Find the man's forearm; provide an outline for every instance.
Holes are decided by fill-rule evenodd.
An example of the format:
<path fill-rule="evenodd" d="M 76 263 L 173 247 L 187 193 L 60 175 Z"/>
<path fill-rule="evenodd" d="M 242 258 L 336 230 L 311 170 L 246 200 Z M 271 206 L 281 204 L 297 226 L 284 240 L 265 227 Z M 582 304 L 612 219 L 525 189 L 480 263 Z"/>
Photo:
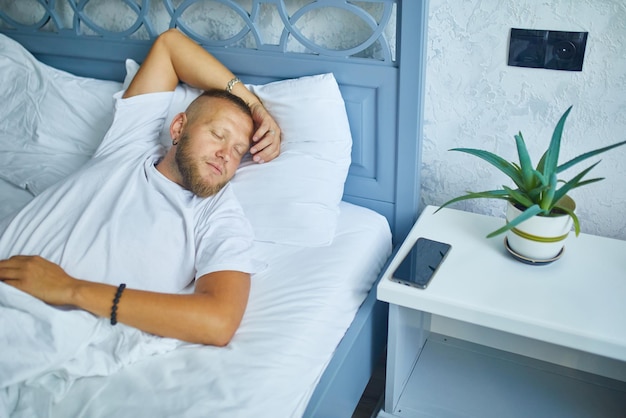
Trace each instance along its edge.
<path fill-rule="evenodd" d="M 117 305 L 117 321 L 153 334 L 196 343 L 222 346 L 229 342 L 241 319 L 239 312 L 224 310 L 224 304 L 209 294 L 197 293 L 185 295 L 156 293 L 125 288 Z M 117 290 L 115 286 L 78 280 L 73 288 L 71 304 L 101 317 L 110 317 L 114 298 Z M 248 287 L 242 282 L 243 288 Z"/>
<path fill-rule="evenodd" d="M 198 44 L 175 29 L 170 29 L 159 36 L 153 45 L 150 52 L 140 68 L 135 78 L 129 87 L 125 95 L 126 97 L 151 92 L 173 90 L 180 81 L 201 89 L 226 89 L 235 77 L 233 73 L 214 57 Z M 232 85 L 231 92 L 239 96 L 250 105 L 259 103 L 259 99 L 240 83 Z"/>
<path fill-rule="evenodd" d="M 167 46 L 174 68 L 180 80 L 192 86 L 202 89 L 208 89 L 213 88 L 226 90 L 229 86 L 231 92 L 239 96 L 250 105 L 259 102 L 259 99 L 252 93 L 241 83 L 232 83 L 235 78 L 234 74 L 213 56 L 196 43 L 181 33 L 174 29 L 164 33 L 163 40 Z"/>
<path fill-rule="evenodd" d="M 234 271 L 220 271 L 208 274 L 196 280 L 195 293 L 188 295 L 166 294 L 128 289 L 124 290 L 117 306 L 117 321 L 160 336 L 175 338 L 195 343 L 215 345 L 224 345 L 229 342 L 239 325 L 246 307 L 250 288 L 250 274 Z M 72 305 L 103 317 L 110 317 L 117 287 L 73 278 L 58 265 L 38 256 L 15 256 L 5 260 L 0 260 L 0 280 L 52 305 Z"/>

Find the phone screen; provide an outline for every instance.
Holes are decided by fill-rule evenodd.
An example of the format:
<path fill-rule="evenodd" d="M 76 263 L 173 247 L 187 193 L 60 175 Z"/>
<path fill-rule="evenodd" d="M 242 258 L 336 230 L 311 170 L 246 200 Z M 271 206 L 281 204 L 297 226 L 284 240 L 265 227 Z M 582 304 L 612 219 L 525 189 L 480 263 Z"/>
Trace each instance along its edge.
<path fill-rule="evenodd" d="M 407 285 L 424 289 L 428 284 L 451 249 L 451 245 L 444 243 L 424 238 L 418 238 L 410 251 L 392 275 L 391 280 Z"/>

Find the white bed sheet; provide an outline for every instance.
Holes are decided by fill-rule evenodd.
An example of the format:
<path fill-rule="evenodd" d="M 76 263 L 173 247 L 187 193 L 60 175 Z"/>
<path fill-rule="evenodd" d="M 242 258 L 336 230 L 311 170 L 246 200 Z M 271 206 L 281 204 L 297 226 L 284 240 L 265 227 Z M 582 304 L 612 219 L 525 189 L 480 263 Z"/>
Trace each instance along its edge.
<path fill-rule="evenodd" d="M 21 386 L 19 396 L 12 396 L 18 402 L 14 417 L 139 417 L 301 417 L 316 385 L 337 346 L 391 251 L 391 233 L 384 217 L 368 209 L 341 201 L 341 213 L 335 239 L 330 246 L 309 248 L 257 242 L 255 246 L 256 256 L 269 262 L 268 270 L 254 276 L 248 308 L 241 326 L 231 343 L 224 348 L 182 344 L 172 351 L 147 357 L 107 377 L 88 377 L 70 381 L 61 389 L 47 387 L 45 379 Z"/>

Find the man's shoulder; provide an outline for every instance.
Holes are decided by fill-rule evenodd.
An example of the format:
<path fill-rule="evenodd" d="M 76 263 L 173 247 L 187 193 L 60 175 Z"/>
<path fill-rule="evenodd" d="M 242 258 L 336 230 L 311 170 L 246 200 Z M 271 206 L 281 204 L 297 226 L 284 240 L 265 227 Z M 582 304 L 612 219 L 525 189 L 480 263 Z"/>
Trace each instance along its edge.
<path fill-rule="evenodd" d="M 115 94 L 115 112 L 113 122 L 95 154 L 100 155 L 111 154 L 122 152 L 121 148 L 129 144 L 135 144 L 142 148 L 158 144 L 160 131 L 162 130 L 164 120 L 167 116 L 173 92 L 148 93 L 123 99 L 123 91 Z"/>

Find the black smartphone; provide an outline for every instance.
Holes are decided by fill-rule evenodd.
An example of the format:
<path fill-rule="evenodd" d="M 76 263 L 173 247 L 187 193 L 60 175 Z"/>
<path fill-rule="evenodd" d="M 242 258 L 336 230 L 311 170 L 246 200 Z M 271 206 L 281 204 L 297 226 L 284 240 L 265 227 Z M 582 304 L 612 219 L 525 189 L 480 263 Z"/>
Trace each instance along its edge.
<path fill-rule="evenodd" d="M 438 269 L 450 251 L 451 247 L 450 244 L 419 237 L 411 249 L 404 259 L 392 275 L 391 280 L 406 285 L 423 289 L 427 286 Z"/>

